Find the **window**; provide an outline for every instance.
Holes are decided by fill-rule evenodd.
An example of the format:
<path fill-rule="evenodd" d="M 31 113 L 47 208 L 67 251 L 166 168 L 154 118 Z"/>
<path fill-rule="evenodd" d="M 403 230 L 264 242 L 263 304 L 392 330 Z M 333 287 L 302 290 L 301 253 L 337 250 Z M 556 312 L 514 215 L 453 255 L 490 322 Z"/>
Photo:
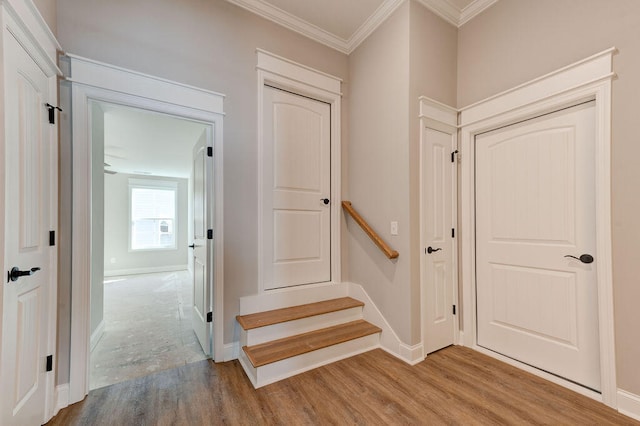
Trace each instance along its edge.
<path fill-rule="evenodd" d="M 129 182 L 130 204 L 130 250 L 137 250 L 176 249 L 176 233 L 177 221 L 176 214 L 177 192 L 177 181 L 145 180 L 131 178 Z"/>

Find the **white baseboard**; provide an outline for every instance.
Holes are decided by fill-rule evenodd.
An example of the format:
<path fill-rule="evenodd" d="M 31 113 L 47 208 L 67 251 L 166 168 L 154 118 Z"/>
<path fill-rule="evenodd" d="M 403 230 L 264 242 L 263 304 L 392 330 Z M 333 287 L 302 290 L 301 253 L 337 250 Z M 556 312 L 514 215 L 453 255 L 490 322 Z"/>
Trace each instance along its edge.
<path fill-rule="evenodd" d="M 58 414 L 60 410 L 69 406 L 69 384 L 65 384 L 56 386 L 55 391 L 55 395 L 54 416 Z"/>
<path fill-rule="evenodd" d="M 105 322 L 106 321 L 102 320 L 91 335 L 90 340 L 90 352 L 92 352 L 102 337 L 103 337 L 105 329 Z"/>
<path fill-rule="evenodd" d="M 239 358 L 240 343 L 237 341 L 227 344 L 225 344 L 224 349 L 223 362 L 234 360 Z"/>
<path fill-rule="evenodd" d="M 639 421 L 640 421 L 640 396 L 631 393 L 620 389 L 618 389 L 617 396 L 617 406 L 620 413 Z"/>
<path fill-rule="evenodd" d="M 170 272 L 188 270 L 188 265 L 170 265 L 154 267 L 136 268 L 125 269 L 111 270 L 104 270 L 104 277 L 111 277 L 131 275 L 147 274 L 151 273 Z"/>
<path fill-rule="evenodd" d="M 412 347 L 402 342 L 369 296 L 361 285 L 348 282 L 349 296 L 364 302 L 363 316 L 365 320 L 381 328 L 382 330 L 380 341 L 381 348 L 398 358 L 411 365 L 414 365 L 424 360 L 424 351 L 422 342 Z"/>

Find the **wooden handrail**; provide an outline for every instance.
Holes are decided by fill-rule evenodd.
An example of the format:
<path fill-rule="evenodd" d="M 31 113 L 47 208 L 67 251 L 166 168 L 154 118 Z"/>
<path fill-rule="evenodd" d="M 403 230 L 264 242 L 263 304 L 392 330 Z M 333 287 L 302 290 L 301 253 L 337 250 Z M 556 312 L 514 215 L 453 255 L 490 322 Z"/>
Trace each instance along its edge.
<path fill-rule="evenodd" d="M 342 206 L 352 217 L 360 226 L 364 231 L 389 259 L 395 259 L 399 257 L 399 253 L 391 248 L 369 225 L 358 213 L 352 206 L 352 203 L 349 201 L 342 201 Z"/>

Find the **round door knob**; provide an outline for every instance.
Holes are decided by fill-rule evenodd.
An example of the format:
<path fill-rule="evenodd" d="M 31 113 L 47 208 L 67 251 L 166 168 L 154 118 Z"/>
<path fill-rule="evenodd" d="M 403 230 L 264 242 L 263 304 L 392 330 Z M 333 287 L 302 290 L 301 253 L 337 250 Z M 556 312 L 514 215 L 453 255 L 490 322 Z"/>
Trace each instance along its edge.
<path fill-rule="evenodd" d="M 328 205 L 330 202 L 331 201 L 327 198 L 321 199 L 321 201 L 326 205 Z"/>

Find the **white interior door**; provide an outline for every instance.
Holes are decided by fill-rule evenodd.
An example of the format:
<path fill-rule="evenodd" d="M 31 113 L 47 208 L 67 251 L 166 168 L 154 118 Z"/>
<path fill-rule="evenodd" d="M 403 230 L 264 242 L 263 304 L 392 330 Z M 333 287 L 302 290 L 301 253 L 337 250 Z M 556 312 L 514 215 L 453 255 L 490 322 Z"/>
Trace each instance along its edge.
<path fill-rule="evenodd" d="M 192 319 L 194 331 L 205 353 L 210 357 L 213 353 L 212 343 L 213 299 L 213 264 L 212 260 L 213 243 L 213 222 L 211 218 L 211 198 L 208 191 L 212 184 L 212 170 L 213 160 L 212 156 L 208 156 L 208 151 L 214 151 L 206 146 L 205 139 L 201 138 L 200 142 L 195 145 L 193 151 L 193 228 L 192 248 L 193 262 L 193 300 Z"/>
<path fill-rule="evenodd" d="M 263 109 L 263 232 L 263 283 L 265 289 L 271 289 L 331 281 L 330 249 L 331 233 L 330 202 L 330 174 L 330 106 L 325 103 L 265 86 Z"/>
<path fill-rule="evenodd" d="M 454 261 L 455 255 L 453 198 L 455 194 L 455 183 L 456 165 L 451 159 L 457 160 L 453 154 L 455 147 L 455 135 L 426 127 L 423 132 L 422 162 L 423 174 L 422 178 L 423 204 L 423 239 L 425 246 L 422 253 L 424 257 L 423 274 L 425 293 L 425 354 L 441 349 L 454 343 L 455 321 L 454 310 Z"/>
<path fill-rule="evenodd" d="M 600 369 L 596 270 L 597 260 L 591 264 L 586 256 L 583 262 L 567 255 L 578 257 L 595 252 L 595 151 L 594 107 L 592 102 L 476 137 L 476 248 L 478 344 L 489 349 L 595 390 L 600 390 Z"/>
<path fill-rule="evenodd" d="M 45 105 L 49 100 L 49 83 L 47 77 L 11 35 L 5 31 L 5 123 L 5 218 L 5 272 L 14 270 L 13 280 L 8 272 L 3 281 L 2 336 L 0 379 L 0 425 L 38 425 L 44 423 L 46 388 L 46 364 L 48 336 L 49 299 L 54 284 L 50 261 L 54 248 L 49 246 L 51 202 L 50 197 L 50 133 Z M 26 275 L 18 278 L 19 270 Z"/>

